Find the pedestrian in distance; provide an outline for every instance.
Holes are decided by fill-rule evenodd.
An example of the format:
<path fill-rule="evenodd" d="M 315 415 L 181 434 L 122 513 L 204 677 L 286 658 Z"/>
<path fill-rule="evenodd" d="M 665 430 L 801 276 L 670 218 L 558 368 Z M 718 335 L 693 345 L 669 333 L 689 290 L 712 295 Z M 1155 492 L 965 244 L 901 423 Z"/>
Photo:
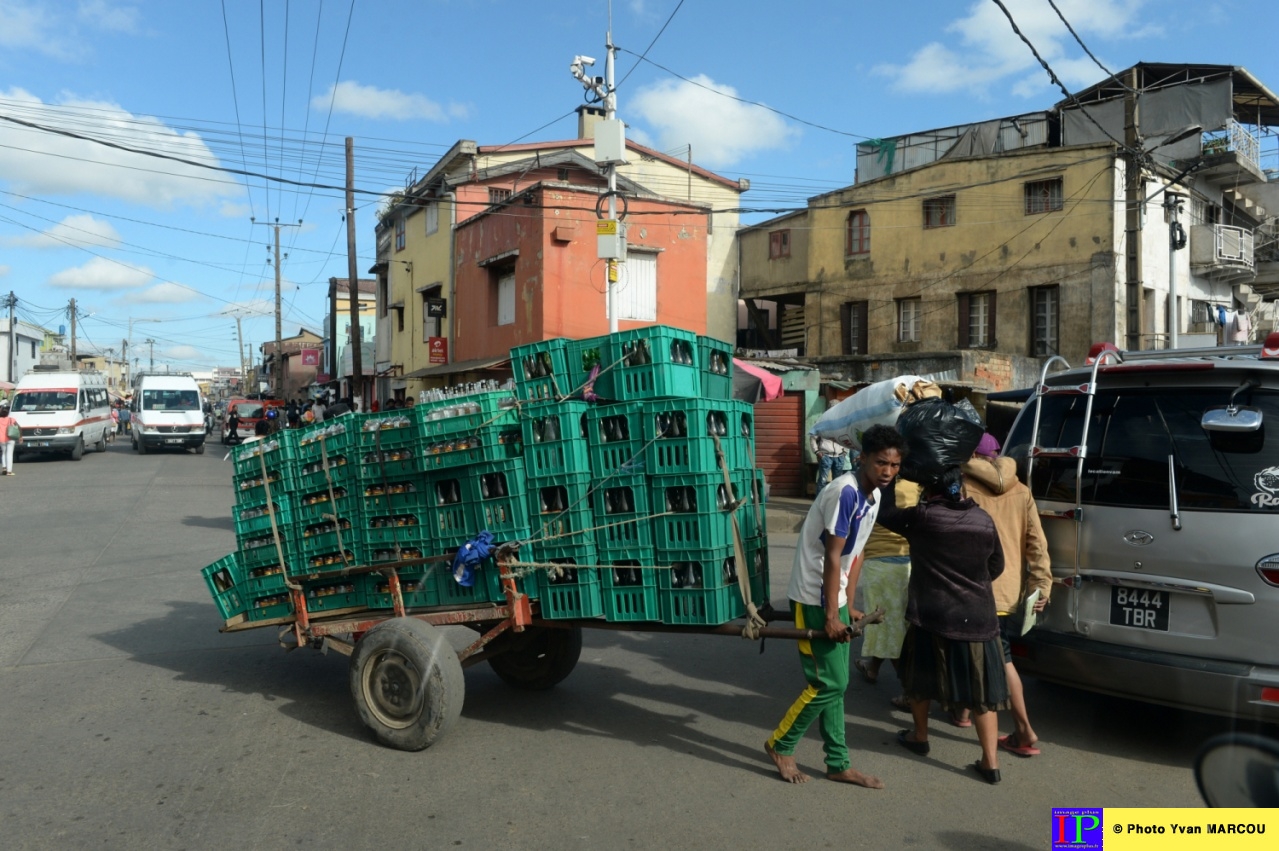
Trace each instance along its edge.
<path fill-rule="evenodd" d="M 820 494 L 823 488 L 831 481 L 844 473 L 847 469 L 848 455 L 848 448 L 835 441 L 820 437 L 815 433 L 810 432 L 809 439 L 810 448 L 818 460 L 818 466 L 816 480 L 816 494 Z"/>
<path fill-rule="evenodd" d="M 1020 637 L 1028 604 L 1037 616 L 1048 604 L 1052 586 L 1051 563 L 1036 504 L 1030 491 L 1017 477 L 1015 460 L 999 456 L 1000 446 L 996 437 L 987 433 L 982 439 L 972 459 L 962 466 L 967 494 L 992 517 L 1003 549 L 1006 570 L 994 581 L 993 588 L 1005 663 L 1005 671 L 1015 728 L 1014 733 L 997 739 L 1001 748 L 1021 757 L 1039 756 L 1038 738 L 1029 720 L 1022 683 L 1011 658 L 1011 639 Z M 960 727 L 967 716 L 959 715 Z"/>
<path fill-rule="evenodd" d="M 314 422 L 323 422 L 326 417 L 327 404 L 325 400 L 326 396 L 317 399 L 312 407 L 314 418 Z"/>
<path fill-rule="evenodd" d="M 121 404 L 119 411 L 119 434 L 131 433 L 131 410 L 129 405 L 125 404 Z"/>
<path fill-rule="evenodd" d="M 992 582 L 1004 572 L 1003 550 L 992 518 L 971 499 L 963 496 L 963 475 L 959 466 L 951 466 L 924 487 L 923 502 L 912 508 L 896 509 L 895 494 L 885 496 L 878 522 L 909 541 L 912 565 L 907 611 L 908 628 L 898 665 L 904 692 L 910 704 L 914 730 L 901 730 L 896 737 L 900 746 L 922 757 L 929 754 L 928 716 L 932 700 L 954 716 L 965 710 L 972 711 L 982 755 L 971 767 L 989 784 L 999 783 L 997 711 L 1010 706 Z"/>
<path fill-rule="evenodd" d="M 287 427 L 291 429 L 299 428 L 301 424 L 301 409 L 297 400 L 290 400 L 286 409 Z"/>
<path fill-rule="evenodd" d="M 14 458 L 17 447 L 22 441 L 21 429 L 16 419 L 10 415 L 10 404 L 6 401 L 0 401 L 0 474 L 7 476 L 16 475 L 13 471 Z"/>
<path fill-rule="evenodd" d="M 788 592 L 797 629 L 812 629 L 821 635 L 797 643 L 806 686 L 764 746 L 783 780 L 796 784 L 809 780 L 796 764 L 793 753 L 806 730 L 818 720 L 824 747 L 827 779 L 873 788 L 884 788 L 880 779 L 852 769 L 845 739 L 844 695 L 849 675 L 851 621 L 863 615 L 850 607 L 850 599 L 857 585 L 860 555 L 880 510 L 881 491 L 895 479 L 902 461 L 904 438 L 889 426 L 874 426 L 865 433 L 857 470 L 840 475 L 815 500 L 802 525 Z"/>

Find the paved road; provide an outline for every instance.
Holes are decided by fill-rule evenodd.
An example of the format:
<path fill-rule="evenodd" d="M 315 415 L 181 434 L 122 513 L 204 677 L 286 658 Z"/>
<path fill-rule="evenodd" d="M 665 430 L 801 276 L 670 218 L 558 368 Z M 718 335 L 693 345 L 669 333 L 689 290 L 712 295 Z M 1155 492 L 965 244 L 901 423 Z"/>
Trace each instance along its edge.
<path fill-rule="evenodd" d="M 979 753 L 971 730 L 936 728 L 931 759 L 913 757 L 891 740 L 907 719 L 888 710 L 891 674 L 875 688 L 854 680 L 848 695 L 848 734 L 857 767 L 884 778 L 885 791 L 856 790 L 821 780 L 796 788 L 775 780 L 760 747 L 802 684 L 793 645 L 778 640 L 759 645 L 729 638 L 588 632 L 582 661 L 569 679 L 548 693 L 509 690 L 483 664 L 467 671 L 464 715 L 447 737 L 425 753 L 401 753 L 374 744 L 353 711 L 344 656 L 280 650 L 270 629 L 223 636 L 198 570 L 234 548 L 229 467 L 218 452 L 135 455 L 119 442 L 103 456 L 20 463 L 15 478 L 0 479 L 0 825 L 4 848 L 495 848 L 762 848 L 823 845 L 880 848 L 1045 848 L 1051 806 L 1198 806 L 1189 766 L 1197 745 L 1228 722 L 1030 682 L 1026 690 L 1046 753 L 1031 760 L 1004 759 L 1004 784 L 990 788 L 964 769 Z M 774 597 L 782 599 L 795 536 L 778 534 L 772 543 Z M 803 767 L 819 772 L 822 754 L 814 731 L 798 753 Z"/>

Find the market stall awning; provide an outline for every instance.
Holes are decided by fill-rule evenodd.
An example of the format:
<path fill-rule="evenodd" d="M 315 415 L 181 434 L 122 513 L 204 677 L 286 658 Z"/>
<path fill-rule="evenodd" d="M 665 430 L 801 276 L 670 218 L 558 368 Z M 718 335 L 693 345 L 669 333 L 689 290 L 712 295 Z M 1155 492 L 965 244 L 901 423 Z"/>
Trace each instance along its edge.
<path fill-rule="evenodd" d="M 405 379 L 440 378 L 456 374 L 502 369 L 510 363 L 509 355 L 499 358 L 486 358 L 436 365 L 416 370 L 405 375 Z"/>
<path fill-rule="evenodd" d="M 770 401 L 783 395 L 783 387 L 781 378 L 765 369 L 753 366 L 735 357 L 734 361 L 734 398 L 752 402 L 761 400 Z"/>

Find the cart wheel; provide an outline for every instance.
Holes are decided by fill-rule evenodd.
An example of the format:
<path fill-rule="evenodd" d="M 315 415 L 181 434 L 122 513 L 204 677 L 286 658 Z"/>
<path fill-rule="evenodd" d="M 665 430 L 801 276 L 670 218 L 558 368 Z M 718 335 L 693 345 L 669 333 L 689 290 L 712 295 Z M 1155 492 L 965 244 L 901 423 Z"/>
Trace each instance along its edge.
<path fill-rule="evenodd" d="M 568 629 L 529 627 L 521 633 L 508 633 L 500 639 L 501 644 L 492 649 L 503 651 L 488 659 L 488 663 L 499 677 L 509 685 L 526 690 L 547 690 L 564 680 L 573 670 L 579 659 L 582 647 L 582 629 L 576 626 Z"/>
<path fill-rule="evenodd" d="M 416 751 L 429 747 L 451 727 L 460 714 L 464 698 L 465 684 L 461 665 L 456 654 L 440 630 L 420 620 L 405 617 L 387 620 L 371 629 L 358 641 L 350 662 L 350 684 L 360 718 L 382 743 L 401 750 Z"/>

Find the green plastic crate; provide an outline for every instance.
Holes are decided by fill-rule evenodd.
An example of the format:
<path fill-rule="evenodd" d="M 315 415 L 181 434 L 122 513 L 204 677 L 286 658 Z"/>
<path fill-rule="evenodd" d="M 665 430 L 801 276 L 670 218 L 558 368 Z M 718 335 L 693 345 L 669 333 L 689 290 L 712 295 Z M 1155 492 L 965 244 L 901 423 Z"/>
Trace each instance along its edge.
<path fill-rule="evenodd" d="M 303 592 L 308 613 L 312 615 L 340 610 L 361 609 L 367 608 L 368 586 L 368 578 L 365 574 L 334 579 L 310 582 L 305 585 Z"/>
<path fill-rule="evenodd" d="M 748 566 L 748 572 L 753 602 L 758 606 L 768 603 L 771 599 L 771 587 L 768 546 L 766 539 L 755 539 L 746 543 L 745 547 Z"/>
<path fill-rule="evenodd" d="M 244 574 L 239 565 L 235 554 L 230 554 L 202 569 L 202 573 L 212 597 L 223 620 L 227 621 L 245 614 L 247 609 L 247 601 L 242 592 Z"/>
<path fill-rule="evenodd" d="M 351 545 L 347 544 L 344 538 L 344 546 L 341 550 L 335 545 L 328 549 L 310 552 L 302 555 L 298 562 L 301 566 L 299 571 L 307 576 L 342 571 L 348 568 L 361 565 L 364 561 Z"/>
<path fill-rule="evenodd" d="M 485 575 L 488 565 L 480 565 L 473 585 L 469 587 L 460 585 L 455 580 L 450 565 L 443 563 L 432 572 L 439 597 L 441 606 L 452 607 L 481 605 L 489 602 L 490 589 Z"/>
<path fill-rule="evenodd" d="M 385 412 L 372 412 L 353 414 L 357 445 L 361 453 L 379 449 L 384 451 L 411 445 L 417 438 L 416 418 L 413 411 L 398 410 Z"/>
<path fill-rule="evenodd" d="M 519 428 L 519 414 L 515 398 L 508 393 L 499 391 L 473 394 L 416 406 L 413 411 L 414 425 L 419 440 L 428 447 L 439 442 L 469 435 L 482 434 L 484 429 L 508 430 Z"/>
<path fill-rule="evenodd" d="M 268 469 L 276 469 L 293 464 L 296 457 L 296 435 L 292 431 L 284 430 L 260 439 L 251 441 L 231 448 L 231 454 L 236 478 L 257 475 L 261 473 L 263 458 Z"/>
<path fill-rule="evenodd" d="M 401 586 L 401 596 L 406 609 L 437 607 L 441 605 L 439 591 L 433 577 L 428 572 L 428 568 L 412 567 L 396 570 Z M 393 609 L 393 602 L 387 577 L 380 573 L 369 574 L 366 605 L 372 609 Z"/>
<path fill-rule="evenodd" d="M 641 550 L 633 559 L 615 561 L 604 559 L 611 567 L 599 569 L 602 576 L 602 592 L 605 620 L 612 622 L 649 622 L 662 620 L 658 597 L 657 570 L 646 566 L 652 564 L 652 553 L 650 549 L 645 557 Z"/>
<path fill-rule="evenodd" d="M 615 476 L 605 481 L 594 481 L 590 497 L 595 527 L 595 542 L 601 558 L 607 561 L 614 557 L 622 558 L 639 549 L 652 550 L 654 542 L 647 480 L 642 476 Z"/>
<path fill-rule="evenodd" d="M 399 475 L 392 479 L 369 481 L 361 481 L 359 490 L 362 509 L 364 516 L 368 516 L 420 511 L 432 503 L 428 493 L 427 479 L 421 474 Z"/>
<path fill-rule="evenodd" d="M 603 397 L 621 401 L 643 401 L 665 397 L 696 398 L 702 395 L 697 337 L 691 332 L 669 326 L 653 325 L 609 335 L 605 363 L 617 365 L 612 369 L 611 394 Z"/>
<path fill-rule="evenodd" d="M 360 447 L 358 454 L 359 463 L 356 467 L 359 480 L 365 483 L 399 479 L 423 472 L 424 462 L 421 450 L 415 435 L 410 435 L 411 441 L 396 447 Z"/>
<path fill-rule="evenodd" d="M 700 473 L 677 476 L 653 477 L 649 479 L 651 507 L 654 514 L 672 512 L 654 519 L 654 543 L 658 549 L 684 548 L 695 549 L 727 545 L 733 542 L 730 514 L 723 509 L 738 497 L 744 487 L 740 476 L 736 482 L 730 475 L 730 488 L 725 487 L 723 473 Z"/>
<path fill-rule="evenodd" d="M 743 538 L 753 538 L 767 535 L 767 489 L 762 470 L 737 471 L 734 475 L 740 497 L 749 500 L 736 511 Z"/>
<path fill-rule="evenodd" d="M 573 546 L 588 545 L 593 549 L 595 545 L 595 535 L 593 528 L 596 524 L 589 497 L 592 481 L 590 475 L 577 474 L 545 479 L 534 479 L 529 482 L 527 499 L 531 532 L 535 540 L 544 541 L 551 546 Z"/>
<path fill-rule="evenodd" d="M 499 540 L 510 540 L 527 535 L 530 526 L 529 501 L 527 494 L 528 482 L 523 466 L 515 462 L 499 462 L 471 466 L 465 479 L 467 500 L 474 507 L 475 534 L 484 529 L 490 532 Z"/>
<path fill-rule="evenodd" d="M 304 527 L 324 520 L 332 516 L 344 517 L 352 520 L 360 516 L 361 504 L 357 495 L 359 486 L 355 483 L 344 485 L 334 485 L 331 489 L 323 485 L 317 489 L 301 492 L 295 502 L 294 517 L 297 525 Z"/>
<path fill-rule="evenodd" d="M 714 438 L 718 437 L 727 469 L 732 470 L 742 466 L 746 448 L 736 424 L 736 413 L 731 406 L 722 401 L 696 399 L 678 400 L 671 399 L 644 403 L 641 407 L 642 439 L 645 443 L 645 472 L 651 476 L 721 471 Z"/>
<path fill-rule="evenodd" d="M 359 556 L 363 553 L 363 533 L 360 517 L 345 517 L 340 515 L 335 518 L 326 518 L 303 525 L 298 530 L 299 551 L 309 570 L 315 570 L 314 566 L 309 564 L 310 557 L 319 554 L 349 551 Z"/>
<path fill-rule="evenodd" d="M 335 486 L 353 486 L 358 480 L 358 466 L 353 459 L 353 453 L 342 452 L 331 453 L 325 458 L 318 458 L 314 460 L 297 462 L 297 473 L 294 480 L 298 493 L 307 493 L 325 489 L 331 483 Z M 328 463 L 327 472 L 324 465 Z"/>
<path fill-rule="evenodd" d="M 296 432 L 296 460 L 302 465 L 323 460 L 326 455 L 330 456 L 342 454 L 350 455 L 355 442 L 355 420 L 347 416 L 343 416 L 331 421 L 327 420 L 304 427 Z"/>
<path fill-rule="evenodd" d="M 249 598 L 246 613 L 250 621 L 260 621 L 293 616 L 293 609 L 289 593 L 285 590 Z"/>
<path fill-rule="evenodd" d="M 734 546 L 722 546 L 713 548 L 693 549 L 655 549 L 655 557 L 658 564 L 671 569 L 659 571 L 659 588 L 664 591 L 690 589 L 700 590 L 732 586 L 737 586 L 737 567 Z"/>
<path fill-rule="evenodd" d="M 509 425 L 501 428 L 485 425 L 474 434 L 444 437 L 428 444 L 422 443 L 422 467 L 428 472 L 432 472 L 477 464 L 523 459 L 525 452 L 524 440 L 518 428 Z"/>
<path fill-rule="evenodd" d="M 592 408 L 588 403 L 576 401 L 530 404 L 522 410 L 521 428 L 525 452 L 525 468 L 529 477 L 540 477 L 591 472 L 586 433 L 587 425 L 587 412 Z"/>
<path fill-rule="evenodd" d="M 367 563 L 373 565 L 392 563 L 399 561 L 409 561 L 421 559 L 431 555 L 431 542 L 423 538 L 413 540 L 399 540 L 399 541 L 367 546 Z"/>
<path fill-rule="evenodd" d="M 537 572 L 538 599 L 542 616 L 548 619 L 572 619 L 600 617 L 605 613 L 600 578 L 597 569 L 572 567 L 569 559 L 564 559 L 566 574 L 553 580 L 545 569 Z"/>
<path fill-rule="evenodd" d="M 237 538 L 251 538 L 270 533 L 272 528 L 272 518 L 268 508 L 268 502 L 264 500 L 260 503 L 238 506 L 233 510 L 233 518 Z M 274 494 L 270 504 L 274 510 L 276 524 L 282 527 L 291 526 L 294 521 L 291 497 L 288 493 Z"/>
<path fill-rule="evenodd" d="M 732 399 L 734 365 L 733 360 L 734 345 L 708 336 L 700 335 L 697 337 L 702 394 L 706 399 Z"/>
<path fill-rule="evenodd" d="M 732 437 L 735 429 L 738 448 L 737 465 L 740 469 L 754 469 L 756 464 L 755 412 L 752 404 L 738 400 L 728 400 L 725 404 L 730 412 L 730 423 L 729 436 Z"/>
<path fill-rule="evenodd" d="M 238 542 L 237 557 L 242 568 L 246 571 L 261 567 L 280 564 L 280 556 L 272 534 L 268 533 L 254 538 L 248 538 Z M 286 565 L 299 554 L 293 528 L 281 528 L 280 533 L 280 543 Z"/>
<path fill-rule="evenodd" d="M 518 398 L 524 401 L 554 401 L 569 395 L 573 388 L 569 383 L 566 350 L 570 341 L 566 338 L 555 338 L 539 342 L 515 347 L 510 350 L 510 360 Z"/>
<path fill-rule="evenodd" d="M 366 545 L 371 547 L 426 538 L 430 536 L 423 520 L 424 512 L 406 512 L 398 514 L 382 514 L 367 516 L 363 519 L 363 539 Z"/>
<path fill-rule="evenodd" d="M 258 598 L 269 595 L 288 592 L 283 570 L 277 565 L 257 568 L 248 571 L 242 583 L 242 593 L 247 598 Z"/>
<path fill-rule="evenodd" d="M 612 390 L 613 370 L 604 371 L 608 364 L 606 360 L 609 337 L 603 336 L 569 341 L 566 348 L 567 383 L 573 398 L 583 398 L 591 371 L 598 364 L 602 372 L 591 387 L 591 392 L 604 399 L 612 399 Z"/>
<path fill-rule="evenodd" d="M 297 488 L 292 464 L 285 466 L 267 467 L 266 482 L 260 469 L 255 472 L 235 476 L 233 480 L 233 489 L 235 493 L 235 502 L 237 506 L 259 504 L 267 500 L 268 482 L 271 497 L 293 491 Z"/>
<path fill-rule="evenodd" d="M 659 590 L 659 602 L 662 623 L 670 625 L 695 625 L 718 626 L 745 615 L 745 608 L 738 587 L 734 586 L 713 589 L 683 589 Z"/>

